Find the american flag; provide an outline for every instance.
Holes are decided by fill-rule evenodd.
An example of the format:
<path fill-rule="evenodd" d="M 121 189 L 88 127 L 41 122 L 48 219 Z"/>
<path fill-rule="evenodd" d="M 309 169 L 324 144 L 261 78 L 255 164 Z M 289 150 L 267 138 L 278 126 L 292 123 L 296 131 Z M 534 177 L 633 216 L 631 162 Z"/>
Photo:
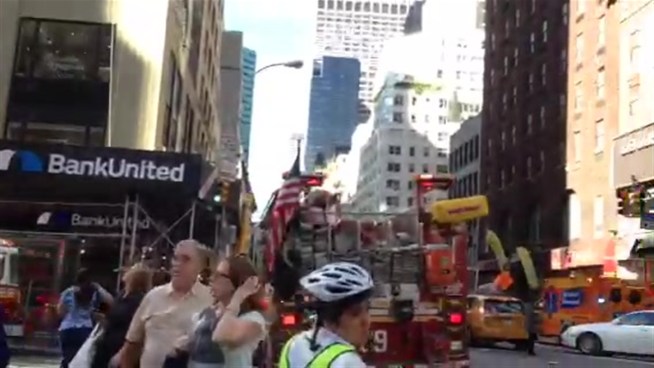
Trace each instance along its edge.
<path fill-rule="evenodd" d="M 274 258 L 275 250 L 280 249 L 284 239 L 286 229 L 289 222 L 292 218 L 300 203 L 300 196 L 304 186 L 301 176 L 300 163 L 300 150 L 298 147 L 297 155 L 290 171 L 285 174 L 284 178 L 284 182 L 279 190 L 277 191 L 272 213 L 270 231 L 270 236 L 271 246 L 268 251 L 269 268 L 271 269 Z"/>

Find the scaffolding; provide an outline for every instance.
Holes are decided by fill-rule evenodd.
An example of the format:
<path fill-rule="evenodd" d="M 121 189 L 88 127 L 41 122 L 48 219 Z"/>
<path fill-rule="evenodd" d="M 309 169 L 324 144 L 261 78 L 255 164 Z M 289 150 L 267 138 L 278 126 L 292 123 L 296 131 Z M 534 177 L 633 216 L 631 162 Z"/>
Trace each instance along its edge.
<path fill-rule="evenodd" d="M 193 200 L 189 208 L 167 226 L 163 225 L 148 212 L 141 201 L 140 196 L 136 195 L 126 195 L 123 203 L 109 203 L 34 201 L 28 200 L 12 200 L 0 199 L 0 204 L 15 204 L 75 208 L 91 207 L 98 208 L 122 208 L 122 223 L 120 232 L 94 232 L 72 231 L 67 232 L 49 231 L 28 231 L 0 228 L 0 237 L 4 235 L 10 237 L 24 236 L 33 238 L 38 237 L 61 238 L 91 238 L 120 239 L 120 248 L 117 269 L 121 269 L 136 262 L 137 250 L 138 224 L 141 219 L 149 222 L 157 235 L 142 249 L 151 249 L 158 246 L 162 242 L 172 248 L 176 243 L 169 234 L 188 219 L 188 239 L 194 238 L 196 231 L 196 219 L 198 208 L 198 200 Z M 213 248 L 217 250 L 224 246 L 228 237 L 219 235 L 226 234 L 225 228 L 224 213 L 215 216 L 214 241 Z M 120 286 L 120 272 L 116 281 L 116 288 Z M 144 258 L 143 252 L 140 259 Z"/>

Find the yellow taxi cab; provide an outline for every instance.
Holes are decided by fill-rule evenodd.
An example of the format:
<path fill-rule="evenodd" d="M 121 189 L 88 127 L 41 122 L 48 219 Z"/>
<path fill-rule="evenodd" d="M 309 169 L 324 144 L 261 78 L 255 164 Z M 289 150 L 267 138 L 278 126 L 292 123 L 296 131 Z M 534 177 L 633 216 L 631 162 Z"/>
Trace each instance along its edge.
<path fill-rule="evenodd" d="M 520 348 L 528 340 L 528 333 L 526 327 L 523 303 L 518 299 L 510 296 L 470 294 L 468 298 L 467 318 L 468 324 L 468 335 L 469 341 L 472 346 L 477 345 L 489 344 L 500 342 L 507 342 L 515 344 L 516 348 Z"/>

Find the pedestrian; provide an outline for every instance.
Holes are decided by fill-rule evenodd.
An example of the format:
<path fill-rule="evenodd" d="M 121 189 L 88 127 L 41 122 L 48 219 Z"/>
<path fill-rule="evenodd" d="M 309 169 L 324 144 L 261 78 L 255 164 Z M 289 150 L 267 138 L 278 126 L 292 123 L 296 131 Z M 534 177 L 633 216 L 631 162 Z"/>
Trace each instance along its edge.
<path fill-rule="evenodd" d="M 220 346 L 224 354 L 226 367 L 252 367 L 254 353 L 261 342 L 265 339 L 267 328 L 267 323 L 263 313 L 265 305 L 265 290 L 255 268 L 245 255 L 237 255 L 224 260 L 219 263 L 213 276 L 212 289 L 214 296 L 214 307 L 212 312 L 217 321 L 211 337 L 214 343 Z M 206 368 L 200 365 L 196 368 Z"/>
<path fill-rule="evenodd" d="M 7 368 L 10 362 L 11 354 L 8 344 L 7 340 L 7 336 L 4 329 L 4 323 L 7 317 L 6 312 L 4 306 L 0 305 L 0 368 Z"/>
<path fill-rule="evenodd" d="M 68 368 L 68 365 L 90 334 L 94 325 L 93 314 L 103 303 L 110 307 L 113 303 L 113 296 L 98 284 L 92 281 L 89 272 L 85 268 L 78 271 L 75 285 L 64 290 L 61 294 L 57 309 L 58 314 L 62 320 L 59 327 L 60 345 L 62 357 L 61 368 Z"/>
<path fill-rule="evenodd" d="M 128 328 L 137 309 L 146 293 L 151 289 L 152 279 L 152 273 L 147 267 L 141 264 L 137 264 L 125 272 L 122 278 L 124 285 L 124 289 L 122 293 L 115 301 L 103 322 L 103 332 L 100 338 L 96 341 L 95 352 L 92 361 L 91 368 L 107 368 L 111 359 L 120 349 L 123 345 Z"/>
<path fill-rule="evenodd" d="M 199 274 L 208 265 L 210 250 L 195 240 L 185 240 L 178 243 L 174 252 L 171 269 L 171 279 L 169 283 L 156 287 L 146 294 L 134 315 L 127 333 L 123 346 L 110 363 L 111 367 L 118 365 L 122 368 L 134 368 L 140 361 L 140 367 L 147 368 L 162 367 L 168 355 L 175 350 L 176 344 L 185 337 L 192 328 L 192 317 L 212 304 L 212 299 L 209 289 L 198 281 Z"/>
<path fill-rule="evenodd" d="M 525 319 L 526 328 L 528 335 L 527 341 L 525 345 L 527 354 L 531 356 L 535 356 L 535 344 L 537 340 L 538 335 L 538 325 L 537 316 L 534 304 L 531 300 L 524 303 Z"/>

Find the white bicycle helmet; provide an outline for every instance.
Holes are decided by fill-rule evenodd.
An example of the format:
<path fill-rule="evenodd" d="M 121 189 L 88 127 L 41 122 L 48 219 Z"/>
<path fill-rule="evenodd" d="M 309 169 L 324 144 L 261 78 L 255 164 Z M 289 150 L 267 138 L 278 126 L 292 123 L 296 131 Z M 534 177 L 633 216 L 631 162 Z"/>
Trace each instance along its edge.
<path fill-rule="evenodd" d="M 324 266 L 303 277 L 300 281 L 301 285 L 312 295 L 322 302 L 334 302 L 371 290 L 375 285 L 369 273 L 365 269 L 355 264 L 347 262 L 336 262 Z"/>

